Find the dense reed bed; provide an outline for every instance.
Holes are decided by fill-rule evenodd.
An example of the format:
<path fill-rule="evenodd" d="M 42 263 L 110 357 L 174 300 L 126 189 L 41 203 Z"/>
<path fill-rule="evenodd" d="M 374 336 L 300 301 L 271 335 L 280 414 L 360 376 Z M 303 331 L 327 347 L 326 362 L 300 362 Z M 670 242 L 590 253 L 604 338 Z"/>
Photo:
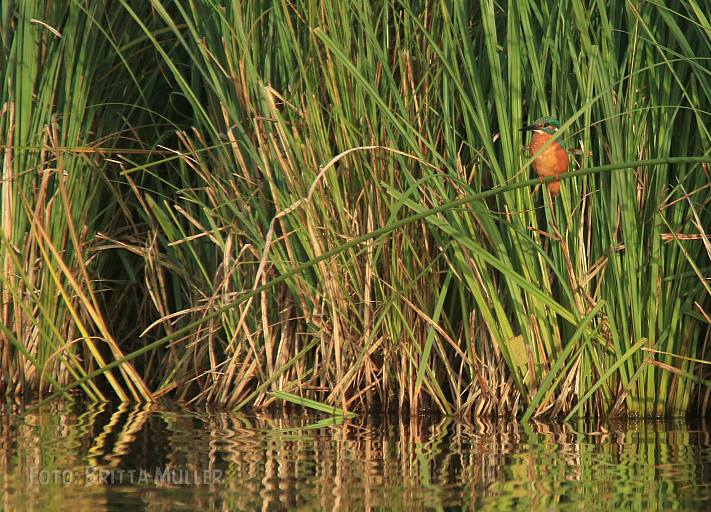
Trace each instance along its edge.
<path fill-rule="evenodd" d="M 709 163 L 711 159 L 711 26 L 701 3 L 563 1 L 559 2 L 364 2 L 264 1 L 38 2 L 9 1 L 2 9 L 2 200 L 2 323 L 0 331 L 4 393 L 37 395 L 79 388 L 89 398 L 204 400 L 238 408 L 305 399 L 309 406 L 463 414 L 680 416 L 707 412 L 711 386 Z M 571 151 L 571 171 L 554 199 L 531 178 L 525 136 L 517 129 L 543 114 L 561 119 L 560 138 Z"/>

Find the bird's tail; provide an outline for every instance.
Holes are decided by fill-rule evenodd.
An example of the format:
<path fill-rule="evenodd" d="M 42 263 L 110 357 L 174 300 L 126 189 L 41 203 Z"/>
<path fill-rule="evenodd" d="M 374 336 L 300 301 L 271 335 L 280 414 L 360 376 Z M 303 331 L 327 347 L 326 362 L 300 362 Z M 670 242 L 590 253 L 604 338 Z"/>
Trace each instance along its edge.
<path fill-rule="evenodd" d="M 558 196 L 560 192 L 560 182 L 559 180 L 555 180 L 548 183 L 548 187 L 550 191 L 553 196 Z"/>

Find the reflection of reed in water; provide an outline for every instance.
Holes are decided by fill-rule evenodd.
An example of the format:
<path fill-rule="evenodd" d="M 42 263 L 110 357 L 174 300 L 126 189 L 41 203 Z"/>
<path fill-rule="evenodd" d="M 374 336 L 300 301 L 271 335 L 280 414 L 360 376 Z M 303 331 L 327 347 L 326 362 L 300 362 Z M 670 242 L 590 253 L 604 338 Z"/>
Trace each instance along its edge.
<path fill-rule="evenodd" d="M 130 495 L 151 509 L 169 510 L 175 497 L 195 509 L 225 508 L 242 509 L 327 509 L 398 508 L 410 510 L 468 504 L 474 507 L 555 509 L 564 501 L 578 504 L 591 495 L 615 508 L 641 507 L 670 488 L 688 500 L 695 485 L 710 480 L 700 469 L 709 466 L 709 437 L 705 427 L 689 432 L 682 423 L 656 422 L 584 423 L 568 425 L 533 423 L 524 427 L 510 420 L 463 422 L 451 419 L 368 417 L 314 429 L 315 423 L 324 418 L 294 414 L 288 417 L 238 415 L 227 412 L 191 412 L 133 406 L 98 405 L 78 412 L 72 404 L 55 404 L 26 415 L 21 423 L 14 423 L 3 413 L 1 457 L 3 510 L 12 510 L 22 503 L 41 511 L 69 499 L 79 509 L 103 510 L 122 484 L 82 480 L 84 469 L 140 470 L 150 475 L 175 471 L 191 475 L 220 472 L 220 481 L 182 482 L 155 479 L 131 488 Z M 68 484 L 42 483 L 31 476 L 47 470 L 74 471 L 77 478 Z M 681 504 L 667 501 L 664 509 Z"/>
<path fill-rule="evenodd" d="M 98 435 L 94 437 L 94 441 L 89 451 L 88 463 L 96 470 L 116 468 L 120 467 L 128 453 L 131 446 L 135 441 L 137 433 L 141 431 L 155 406 L 150 404 L 134 404 L 120 403 Z M 95 417 L 97 413 L 93 413 L 88 417 Z M 115 441 L 108 443 L 110 439 L 115 437 Z M 97 406 L 103 410 L 103 403 Z"/>

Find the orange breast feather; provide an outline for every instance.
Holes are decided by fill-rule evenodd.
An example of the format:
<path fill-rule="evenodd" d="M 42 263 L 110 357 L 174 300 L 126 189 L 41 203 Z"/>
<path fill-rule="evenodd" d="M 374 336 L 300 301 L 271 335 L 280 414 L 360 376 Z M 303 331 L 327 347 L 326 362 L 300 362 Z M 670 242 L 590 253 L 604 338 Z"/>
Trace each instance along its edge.
<path fill-rule="evenodd" d="M 560 175 L 568 170 L 568 155 L 565 149 L 556 142 L 550 144 L 534 161 L 532 165 L 534 170 L 538 176 L 543 177 Z M 530 155 L 533 156 L 545 143 L 552 135 L 545 133 L 534 133 L 530 145 Z M 548 187 L 554 196 L 558 195 L 560 188 L 560 182 L 557 180 L 548 183 Z"/>

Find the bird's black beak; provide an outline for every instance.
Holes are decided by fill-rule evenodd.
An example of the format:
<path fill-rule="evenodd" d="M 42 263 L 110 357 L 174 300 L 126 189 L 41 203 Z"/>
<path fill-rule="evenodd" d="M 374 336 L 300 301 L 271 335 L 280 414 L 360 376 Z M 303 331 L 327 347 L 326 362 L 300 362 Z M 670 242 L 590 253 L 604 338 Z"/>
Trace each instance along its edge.
<path fill-rule="evenodd" d="M 528 125 L 521 128 L 520 131 L 524 132 L 526 131 L 530 131 L 535 129 L 538 127 L 534 124 L 530 125 Z"/>

